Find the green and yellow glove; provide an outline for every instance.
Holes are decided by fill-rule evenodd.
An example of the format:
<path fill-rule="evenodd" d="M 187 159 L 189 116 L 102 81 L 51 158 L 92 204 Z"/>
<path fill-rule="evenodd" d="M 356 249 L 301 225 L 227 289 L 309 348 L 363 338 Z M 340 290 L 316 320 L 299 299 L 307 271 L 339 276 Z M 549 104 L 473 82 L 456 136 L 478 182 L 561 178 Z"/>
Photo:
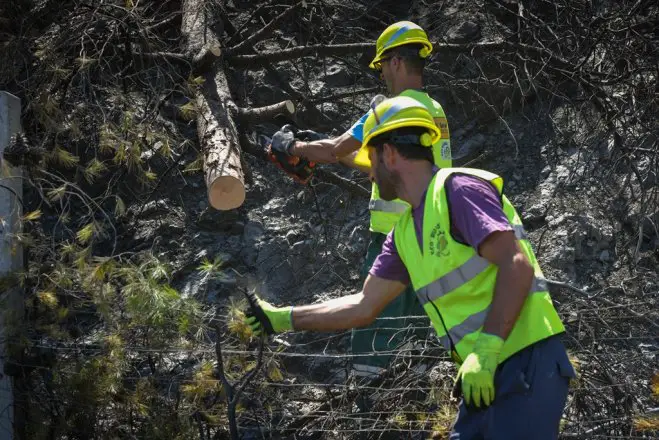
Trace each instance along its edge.
<path fill-rule="evenodd" d="M 246 322 L 251 327 L 255 334 L 260 335 L 264 332 L 267 334 L 279 333 L 293 330 L 292 321 L 292 306 L 282 307 L 276 307 L 267 302 L 257 297 L 255 303 L 250 300 L 251 311 L 246 312 Z"/>
<path fill-rule="evenodd" d="M 463 397 L 466 404 L 473 404 L 480 409 L 481 401 L 487 406 L 494 400 L 495 394 L 494 377 L 498 363 L 499 356 L 505 341 L 498 336 L 486 333 L 481 333 L 475 343 L 473 352 L 468 355 L 460 367 L 456 379 L 456 388 L 461 387 Z"/>

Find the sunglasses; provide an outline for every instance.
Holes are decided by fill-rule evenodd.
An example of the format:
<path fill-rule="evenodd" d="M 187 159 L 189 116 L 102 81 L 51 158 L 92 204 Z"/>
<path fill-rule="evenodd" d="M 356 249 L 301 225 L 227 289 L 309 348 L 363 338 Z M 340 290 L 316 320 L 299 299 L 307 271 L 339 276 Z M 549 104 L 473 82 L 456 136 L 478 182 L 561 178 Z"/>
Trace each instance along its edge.
<path fill-rule="evenodd" d="M 391 59 L 395 57 L 393 55 L 388 57 L 382 58 L 375 64 L 374 65 L 375 70 L 380 73 L 382 72 L 382 63 Z"/>

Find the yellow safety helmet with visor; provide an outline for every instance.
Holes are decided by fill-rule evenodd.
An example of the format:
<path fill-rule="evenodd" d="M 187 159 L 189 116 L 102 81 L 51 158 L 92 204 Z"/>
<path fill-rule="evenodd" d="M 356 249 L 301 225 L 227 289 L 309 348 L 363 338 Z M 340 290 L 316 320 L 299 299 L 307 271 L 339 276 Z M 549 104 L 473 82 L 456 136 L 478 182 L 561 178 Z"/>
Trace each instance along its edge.
<path fill-rule="evenodd" d="M 408 21 L 401 21 L 388 26 L 379 37 L 376 44 L 376 55 L 369 66 L 372 69 L 380 70 L 384 52 L 395 47 L 410 44 L 420 44 L 423 46 L 419 52 L 419 56 L 424 59 L 428 57 L 432 52 L 433 47 L 427 36 L 426 32 L 419 26 L 412 22 Z"/>
<path fill-rule="evenodd" d="M 429 148 L 440 139 L 441 135 L 440 129 L 436 126 L 433 118 L 425 106 L 413 98 L 403 96 L 400 96 L 385 100 L 378 104 L 374 102 L 363 127 L 364 133 L 362 145 L 354 160 L 356 164 L 367 167 L 371 165 L 368 155 L 369 142 L 375 137 L 381 134 L 404 127 L 415 127 L 426 128 L 428 131 L 416 137 L 415 143 Z"/>

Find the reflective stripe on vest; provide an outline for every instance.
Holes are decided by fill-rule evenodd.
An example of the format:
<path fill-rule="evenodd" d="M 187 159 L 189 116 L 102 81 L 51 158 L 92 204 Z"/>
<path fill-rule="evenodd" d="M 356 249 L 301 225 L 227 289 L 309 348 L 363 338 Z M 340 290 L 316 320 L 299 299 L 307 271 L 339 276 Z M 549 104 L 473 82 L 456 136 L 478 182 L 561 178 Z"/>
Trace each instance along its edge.
<path fill-rule="evenodd" d="M 462 340 L 466 336 L 471 333 L 478 331 L 484 324 L 486 318 L 491 306 L 488 306 L 485 310 L 468 316 L 464 321 L 459 324 L 452 327 L 449 331 L 449 335 L 444 334 L 444 335 L 438 337 L 444 347 L 451 347 L 450 341 L 453 340 L 453 344 L 457 346 Z M 547 281 L 543 278 L 534 278 L 532 284 L 529 295 L 536 293 L 542 293 L 546 292 L 547 286 Z"/>
<path fill-rule="evenodd" d="M 417 290 L 416 294 L 422 306 L 428 303 L 440 298 L 470 281 L 489 266 L 489 261 L 479 257 L 486 265 L 476 272 L 473 272 L 467 276 L 461 277 L 467 272 L 462 270 L 464 266 L 451 272 L 437 280 Z M 547 283 L 546 279 L 539 277 L 533 277 L 530 293 L 542 292 L 547 290 Z M 477 264 L 482 265 L 480 261 L 472 265 L 475 269 Z"/>
<path fill-rule="evenodd" d="M 441 297 L 447 293 L 458 288 L 474 278 L 487 269 L 491 263 L 488 260 L 474 253 L 474 256 L 467 260 L 464 264 L 448 273 L 431 283 L 421 288 L 417 292 L 418 298 L 422 305 Z M 525 240 L 527 235 L 522 225 L 512 225 L 517 240 Z"/>
<path fill-rule="evenodd" d="M 451 347 L 451 340 L 456 347 L 467 335 L 480 329 L 483 325 L 490 308 L 489 305 L 485 310 L 468 316 L 463 322 L 451 328 L 449 332 L 450 336 L 446 334 L 438 337 L 442 345 L 447 348 Z"/>
<path fill-rule="evenodd" d="M 468 282 L 489 267 L 490 263 L 488 260 L 476 254 L 461 266 L 455 269 L 429 284 L 417 290 L 417 296 L 422 306 L 441 297 Z"/>
<path fill-rule="evenodd" d="M 485 323 L 485 319 L 490 310 L 490 306 L 487 309 L 469 316 L 459 324 L 452 327 L 449 332 L 453 340 L 453 344 L 458 345 L 463 338 L 469 334 L 479 330 Z M 536 293 L 544 293 L 547 289 L 547 281 L 543 278 L 533 278 L 533 281 L 529 295 Z M 451 341 L 446 334 L 439 337 L 439 339 L 444 347 L 451 347 Z"/>
<path fill-rule="evenodd" d="M 401 214 L 407 210 L 409 206 L 408 204 L 399 202 L 394 200 L 390 201 L 386 201 L 382 199 L 371 199 L 369 202 L 369 210 L 390 213 L 399 213 Z"/>

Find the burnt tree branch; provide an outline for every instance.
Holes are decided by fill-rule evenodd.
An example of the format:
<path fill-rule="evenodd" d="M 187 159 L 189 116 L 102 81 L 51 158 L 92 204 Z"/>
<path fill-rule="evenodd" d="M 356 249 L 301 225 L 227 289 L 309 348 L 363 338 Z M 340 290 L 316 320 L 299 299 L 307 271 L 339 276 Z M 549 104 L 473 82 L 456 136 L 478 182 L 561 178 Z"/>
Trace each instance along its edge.
<path fill-rule="evenodd" d="M 339 56 L 365 52 L 373 49 L 375 43 L 369 42 L 364 43 L 357 43 L 330 45 L 319 45 L 299 46 L 283 50 L 263 52 L 254 54 L 236 55 L 229 54 L 226 59 L 227 63 L 234 67 L 247 67 L 251 69 L 261 68 L 271 63 L 289 60 L 311 55 L 318 56 L 318 55 L 329 56 L 334 55 Z"/>
<path fill-rule="evenodd" d="M 291 97 L 295 99 L 296 103 L 309 104 L 306 110 L 317 116 L 322 115 L 309 101 L 306 96 L 292 86 L 285 80 L 282 77 L 279 72 L 275 69 L 271 63 L 267 62 L 264 66 L 267 71 L 277 82 L 282 89 Z M 229 18 L 224 8 L 220 8 L 221 14 L 221 19 L 225 30 L 230 37 L 231 38 L 239 38 L 240 34 Z M 259 52 L 251 45 L 247 48 L 250 53 L 256 54 Z M 231 56 L 225 53 L 224 58 L 228 65 L 227 59 Z"/>
<path fill-rule="evenodd" d="M 238 53 L 248 49 L 258 42 L 263 40 L 269 37 L 275 29 L 279 28 L 279 25 L 289 18 L 298 8 L 302 6 L 304 2 L 298 2 L 276 17 L 260 30 L 242 41 L 228 50 L 228 53 Z"/>

